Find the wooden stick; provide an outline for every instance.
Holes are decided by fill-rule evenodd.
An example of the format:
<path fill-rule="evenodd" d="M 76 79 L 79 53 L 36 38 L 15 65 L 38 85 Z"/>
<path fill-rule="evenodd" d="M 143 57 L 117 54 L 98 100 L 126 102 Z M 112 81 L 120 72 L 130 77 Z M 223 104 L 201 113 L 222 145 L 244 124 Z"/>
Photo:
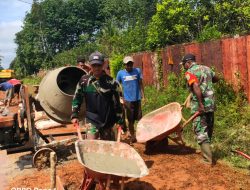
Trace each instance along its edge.
<path fill-rule="evenodd" d="M 124 177 L 122 177 L 121 184 L 121 190 L 124 190 Z"/>
<path fill-rule="evenodd" d="M 200 115 L 200 111 L 199 113 L 198 111 L 196 112 L 183 124 L 182 128 L 183 128 L 194 119 L 198 116 Z"/>
<path fill-rule="evenodd" d="M 111 179 L 111 175 L 108 175 L 107 180 L 107 184 L 105 190 L 110 190 Z"/>
<path fill-rule="evenodd" d="M 117 142 L 120 142 L 121 137 L 121 133 L 122 129 L 120 125 L 117 125 L 118 132 L 117 133 Z"/>
<path fill-rule="evenodd" d="M 51 189 L 55 189 L 56 187 L 56 157 L 55 152 L 51 152 L 50 155 L 50 163 L 51 173 L 50 177 L 51 181 L 51 185 L 50 187 Z"/>
<path fill-rule="evenodd" d="M 80 127 L 78 124 L 74 124 L 75 128 L 76 127 L 79 140 L 81 140 L 82 142 L 83 139 L 81 134 Z"/>

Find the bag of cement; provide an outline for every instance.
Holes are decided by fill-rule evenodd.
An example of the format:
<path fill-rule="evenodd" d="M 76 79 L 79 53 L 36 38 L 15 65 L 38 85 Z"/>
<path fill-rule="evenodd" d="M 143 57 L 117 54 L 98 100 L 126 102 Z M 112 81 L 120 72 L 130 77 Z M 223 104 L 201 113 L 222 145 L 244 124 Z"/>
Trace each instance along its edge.
<path fill-rule="evenodd" d="M 39 120 L 35 122 L 35 127 L 40 130 L 49 129 L 59 127 L 63 127 L 64 125 L 53 120 L 49 119 L 41 119 L 43 120 Z"/>

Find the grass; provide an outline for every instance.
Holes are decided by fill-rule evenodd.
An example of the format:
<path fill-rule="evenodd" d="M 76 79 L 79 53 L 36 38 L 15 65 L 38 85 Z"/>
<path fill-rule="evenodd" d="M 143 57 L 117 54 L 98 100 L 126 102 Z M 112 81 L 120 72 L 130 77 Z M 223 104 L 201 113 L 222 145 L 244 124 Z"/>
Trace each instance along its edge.
<path fill-rule="evenodd" d="M 250 156 L 250 107 L 243 92 L 239 87 L 240 91 L 236 94 L 231 86 L 222 80 L 215 84 L 216 97 L 217 97 L 216 101 L 217 109 L 215 113 L 215 121 L 212 145 L 213 147 L 214 156 L 218 159 L 223 160 L 238 168 L 250 169 L 250 161 L 230 151 L 236 149 L 244 152 Z M 179 102 L 181 105 L 185 100 L 189 93 L 186 87 L 184 78 L 173 74 L 169 74 L 167 87 L 163 88 L 158 91 L 154 86 L 147 86 L 145 89 L 146 100 L 142 104 L 142 109 L 144 115 L 171 102 Z M 184 136 L 186 143 L 195 148 L 199 148 L 195 139 L 191 124 L 184 128 Z M 31 76 L 23 79 L 24 84 L 33 85 L 40 84 L 41 77 Z M 190 111 L 187 109 L 183 109 L 183 115 L 186 119 L 190 117 Z"/>
<path fill-rule="evenodd" d="M 250 169 L 250 161 L 243 157 L 234 153 L 231 151 L 236 149 L 242 151 L 250 156 L 250 107 L 242 90 L 241 90 L 236 94 L 231 86 L 222 80 L 215 85 L 216 97 L 217 97 L 216 101 L 217 109 L 215 113 L 215 121 L 212 145 L 215 158 L 225 161 L 236 167 L 246 169 Z M 143 115 L 172 102 L 178 102 L 182 104 L 189 93 L 186 88 L 184 79 L 173 74 L 172 73 L 168 79 L 168 86 L 158 91 L 154 86 L 147 86 L 145 89 L 146 102 L 142 104 Z M 184 134 L 185 142 L 195 148 L 199 147 L 195 139 L 191 124 L 184 128 Z M 191 115 L 188 109 L 183 109 L 183 115 L 186 119 Z"/>
<path fill-rule="evenodd" d="M 41 77 L 35 76 L 29 76 L 27 77 L 22 79 L 23 83 L 23 84 L 30 85 L 39 85 L 42 79 Z"/>

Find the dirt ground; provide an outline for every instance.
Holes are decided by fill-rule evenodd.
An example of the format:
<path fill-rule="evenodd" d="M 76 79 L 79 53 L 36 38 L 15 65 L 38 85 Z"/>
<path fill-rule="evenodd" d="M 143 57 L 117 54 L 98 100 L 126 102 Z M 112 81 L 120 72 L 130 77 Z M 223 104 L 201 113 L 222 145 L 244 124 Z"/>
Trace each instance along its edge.
<path fill-rule="evenodd" d="M 163 149 L 146 154 L 144 152 L 144 145 L 136 143 L 134 147 L 142 157 L 149 169 L 149 175 L 139 179 L 130 179 L 126 181 L 125 189 L 130 190 L 164 190 L 185 189 L 194 190 L 199 189 L 210 190 L 219 189 L 232 190 L 239 189 L 246 190 L 250 189 L 250 175 L 247 171 L 246 173 L 237 171 L 219 162 L 213 167 L 206 165 L 200 161 L 200 155 L 194 152 L 195 150 L 187 147 L 185 148 L 175 145 L 170 145 Z M 74 147 L 68 147 L 68 150 L 73 149 L 71 159 L 67 162 L 67 150 L 61 150 L 58 152 L 59 162 L 57 166 L 57 173 L 66 189 L 71 190 L 75 190 L 79 188 L 83 174 L 83 166 L 78 161 L 75 156 Z M 33 171 L 26 174 L 18 173 L 10 182 L 5 190 L 8 190 L 15 187 L 48 189 L 50 186 L 50 170 L 48 169 L 38 171 L 35 169 L 29 169 Z"/>
<path fill-rule="evenodd" d="M 238 171 L 234 168 L 231 168 L 218 160 L 217 164 L 213 167 L 207 165 L 200 160 L 201 156 L 194 149 L 173 144 L 157 149 L 146 154 L 145 151 L 145 145 L 143 144 L 135 143 L 134 147 L 144 160 L 149 170 L 149 175 L 146 176 L 139 179 L 133 179 L 131 178 L 125 181 L 125 190 L 180 190 L 184 189 L 191 190 L 215 190 L 233 190 L 237 189 L 246 190 L 250 189 L 250 171 Z M 27 189 L 50 189 L 50 169 L 37 170 L 32 167 L 32 158 L 33 154 L 30 152 L 7 155 L 5 151 L 0 151 L 0 190 L 11 190 L 20 188 Z M 57 174 L 60 178 L 66 190 L 77 190 L 80 186 L 83 175 L 84 168 L 77 160 L 75 152 L 74 145 L 56 150 L 58 158 L 57 170 Z M 14 111 L 16 109 L 12 108 L 10 109 Z"/>

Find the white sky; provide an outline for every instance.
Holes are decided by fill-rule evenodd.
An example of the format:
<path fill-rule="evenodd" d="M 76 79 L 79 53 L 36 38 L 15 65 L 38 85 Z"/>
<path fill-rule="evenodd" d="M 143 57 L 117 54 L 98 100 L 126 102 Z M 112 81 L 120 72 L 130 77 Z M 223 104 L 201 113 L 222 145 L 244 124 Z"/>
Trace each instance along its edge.
<path fill-rule="evenodd" d="M 15 34 L 21 30 L 23 28 L 21 28 L 26 12 L 30 12 L 32 0 L 0 0 L 0 55 L 3 56 L 1 64 L 4 68 L 9 68 L 9 66 L 11 62 L 15 57 L 16 51 L 16 47 L 17 47 L 14 41 L 15 37 Z"/>

